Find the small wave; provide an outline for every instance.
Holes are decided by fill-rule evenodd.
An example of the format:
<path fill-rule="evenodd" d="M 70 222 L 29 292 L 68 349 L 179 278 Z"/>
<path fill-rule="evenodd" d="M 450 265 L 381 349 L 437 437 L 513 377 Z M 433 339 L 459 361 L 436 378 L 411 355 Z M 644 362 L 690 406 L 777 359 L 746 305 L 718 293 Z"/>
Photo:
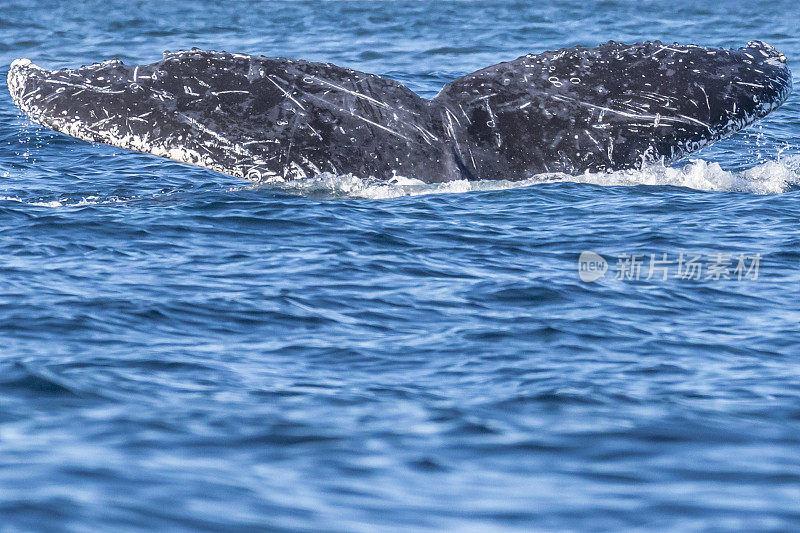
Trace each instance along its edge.
<path fill-rule="evenodd" d="M 15 196 L 0 196 L 0 202 L 5 201 L 16 202 L 31 206 L 39 207 L 58 208 L 69 207 L 67 208 L 88 206 L 95 205 L 102 205 L 123 203 L 138 199 L 136 197 L 126 198 L 110 197 L 112 198 L 102 198 L 98 196 L 90 196 L 82 197 L 78 199 L 61 197 L 61 198 L 49 200 L 44 198 L 36 199 L 26 199 Z"/>
<path fill-rule="evenodd" d="M 55 374 L 46 368 L 36 368 L 16 361 L 10 368 L 5 368 L 0 382 L 5 390 L 20 393 L 40 396 L 60 396 L 64 397 L 75 396 L 80 396 L 79 392 L 74 390 Z"/>
<path fill-rule="evenodd" d="M 766 162 L 741 171 L 726 171 L 717 163 L 696 159 L 681 167 L 652 166 L 641 170 L 632 170 L 607 173 L 588 173 L 577 176 L 559 173 L 541 174 L 525 180 L 481 180 L 475 181 L 461 180 L 432 184 L 428 184 L 416 179 L 398 176 L 388 181 L 362 179 L 352 175 L 321 174 L 315 177 L 297 181 L 256 185 L 257 188 L 278 189 L 292 194 L 327 197 L 351 197 L 375 199 L 383 199 L 430 194 L 457 193 L 511 189 L 545 183 L 564 182 L 574 182 L 608 186 L 632 186 L 637 185 L 676 186 L 705 191 L 732 191 L 759 194 L 775 194 L 797 189 L 800 184 L 800 154 Z"/>
<path fill-rule="evenodd" d="M 775 194 L 795 190 L 800 184 L 800 156 L 794 156 L 783 159 L 765 162 L 741 171 L 726 171 L 717 162 L 708 162 L 699 159 L 690 161 L 687 165 L 677 168 L 661 166 L 655 166 L 636 171 L 625 171 L 602 174 L 589 174 L 568 177 L 563 181 L 570 181 L 603 185 L 615 185 L 626 186 L 637 185 L 676 186 L 705 191 L 724 191 L 747 192 L 758 194 Z"/>

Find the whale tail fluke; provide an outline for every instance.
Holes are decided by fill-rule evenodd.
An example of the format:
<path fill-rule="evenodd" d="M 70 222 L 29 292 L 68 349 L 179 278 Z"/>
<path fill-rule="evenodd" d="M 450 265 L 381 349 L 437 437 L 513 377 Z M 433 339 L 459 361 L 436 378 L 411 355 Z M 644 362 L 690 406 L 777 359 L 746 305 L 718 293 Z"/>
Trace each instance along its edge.
<path fill-rule="evenodd" d="M 740 129 L 776 109 L 791 91 L 791 76 L 784 56 L 759 40 L 735 51 L 656 42 L 628 45 L 611 42 L 592 48 L 576 47 L 526 56 L 483 69 L 448 83 L 432 101 L 422 98 L 396 81 L 326 63 L 198 50 L 165 53 L 161 62 L 133 67 L 114 60 L 73 69 L 45 70 L 24 59 L 13 62 L 8 73 L 8 86 L 15 103 L 35 122 L 75 137 L 140 151 L 258 181 L 298 179 L 326 172 L 387 179 L 397 174 L 433 182 L 461 179 L 524 179 L 546 172 L 580 173 L 635 168 L 656 161 L 672 162 Z"/>

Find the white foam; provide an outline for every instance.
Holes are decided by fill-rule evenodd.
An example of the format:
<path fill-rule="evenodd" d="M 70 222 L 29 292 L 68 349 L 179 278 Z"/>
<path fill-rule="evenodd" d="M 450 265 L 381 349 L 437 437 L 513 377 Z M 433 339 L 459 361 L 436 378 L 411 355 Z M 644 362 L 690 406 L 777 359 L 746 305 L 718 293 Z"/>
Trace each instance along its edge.
<path fill-rule="evenodd" d="M 540 175 L 527 180 L 517 181 L 502 180 L 454 181 L 436 184 L 427 184 L 422 181 L 398 176 L 390 181 L 368 180 L 349 175 L 322 174 L 316 177 L 293 181 L 245 185 L 229 189 L 233 191 L 246 189 L 279 190 L 299 195 L 316 197 L 384 199 L 431 194 L 449 194 L 482 191 L 502 190 L 534 186 L 544 183 L 575 182 L 607 186 L 633 186 L 638 185 L 687 187 L 695 190 L 748 192 L 755 194 L 776 194 L 800 188 L 800 155 L 793 155 L 759 164 L 739 172 L 725 171 L 718 163 L 695 160 L 680 168 L 657 166 L 638 171 L 625 171 L 609 173 L 589 173 L 577 176 L 558 174 Z M 143 199 L 136 196 L 126 198 L 89 196 L 78 199 L 65 197 L 28 199 L 12 196 L 0 196 L 0 201 L 11 201 L 39 207 L 60 208 L 118 204 Z"/>
<path fill-rule="evenodd" d="M 797 188 L 800 183 L 800 154 L 762 163 L 742 171 L 726 171 L 717 163 L 697 159 L 679 168 L 657 165 L 641 170 L 620 171 L 609 173 L 588 173 L 576 176 L 561 174 L 544 174 L 520 181 L 500 180 L 458 181 L 430 184 L 414 179 L 399 177 L 389 181 L 363 179 L 350 175 L 323 174 L 313 178 L 285 182 L 255 185 L 259 188 L 277 189 L 295 194 L 382 199 L 429 194 L 458 193 L 477 191 L 502 190 L 556 182 L 575 182 L 608 186 L 629 186 L 640 185 L 663 186 L 677 186 L 706 191 L 733 191 L 760 194 L 776 194 Z"/>
<path fill-rule="evenodd" d="M 0 196 L 0 201 L 7 201 L 16 202 L 31 206 L 54 208 L 68 208 L 81 207 L 95 205 L 114 204 L 127 202 L 137 199 L 136 197 L 126 198 L 119 198 L 115 197 L 103 199 L 97 196 L 90 196 L 79 199 L 74 199 L 62 198 L 50 200 L 40 198 L 35 200 L 25 199 L 15 196 Z"/>

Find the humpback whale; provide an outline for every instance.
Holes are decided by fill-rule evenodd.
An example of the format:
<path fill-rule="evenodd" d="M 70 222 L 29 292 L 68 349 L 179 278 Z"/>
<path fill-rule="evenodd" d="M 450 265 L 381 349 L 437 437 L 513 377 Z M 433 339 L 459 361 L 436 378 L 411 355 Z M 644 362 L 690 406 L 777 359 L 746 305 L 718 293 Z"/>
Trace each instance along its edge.
<path fill-rule="evenodd" d="M 46 70 L 23 58 L 12 63 L 7 84 L 16 105 L 35 122 L 79 139 L 140 151 L 256 181 L 300 179 L 327 172 L 385 179 L 399 175 L 435 182 L 463 179 L 527 179 L 542 173 L 579 173 L 630 169 L 660 161 L 669 164 L 743 128 L 779 107 L 791 91 L 791 75 L 784 55 L 760 40 L 736 50 L 654 42 L 627 45 L 611 41 L 592 48 L 580 46 L 528 55 L 479 70 L 448 83 L 433 99 L 424 99 L 394 80 L 325 63 L 194 49 L 164 54 L 160 62 L 132 67 L 114 59 L 74 69 Z"/>

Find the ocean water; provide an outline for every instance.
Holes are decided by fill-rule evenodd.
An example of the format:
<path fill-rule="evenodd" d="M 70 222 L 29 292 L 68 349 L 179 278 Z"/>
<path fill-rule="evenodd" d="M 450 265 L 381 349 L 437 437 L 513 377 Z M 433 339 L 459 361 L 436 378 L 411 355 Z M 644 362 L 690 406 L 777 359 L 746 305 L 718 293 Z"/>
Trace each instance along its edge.
<path fill-rule="evenodd" d="M 0 531 L 184 530 L 189 531 L 572 531 L 576 530 L 787 531 L 800 529 L 800 97 L 796 94 L 768 119 L 672 168 L 582 176 L 548 175 L 535 180 L 424 185 L 409 178 L 385 185 L 349 176 L 324 176 L 294 184 L 261 186 L 166 160 L 75 140 L 34 125 L 17 112 L 4 86 L 0 92 Z M 80 2 L 0 1 L 0 80 L 14 58 L 27 57 L 48 68 L 75 66 L 113 57 L 136 63 L 157 61 L 162 51 L 197 47 L 326 61 L 398 79 L 427 97 L 456 77 L 503 60 L 565 46 L 651 39 L 737 48 L 757 38 L 776 46 L 800 73 L 800 7 L 792 0 L 763 1 L 337 2 L 103 1 Z"/>

